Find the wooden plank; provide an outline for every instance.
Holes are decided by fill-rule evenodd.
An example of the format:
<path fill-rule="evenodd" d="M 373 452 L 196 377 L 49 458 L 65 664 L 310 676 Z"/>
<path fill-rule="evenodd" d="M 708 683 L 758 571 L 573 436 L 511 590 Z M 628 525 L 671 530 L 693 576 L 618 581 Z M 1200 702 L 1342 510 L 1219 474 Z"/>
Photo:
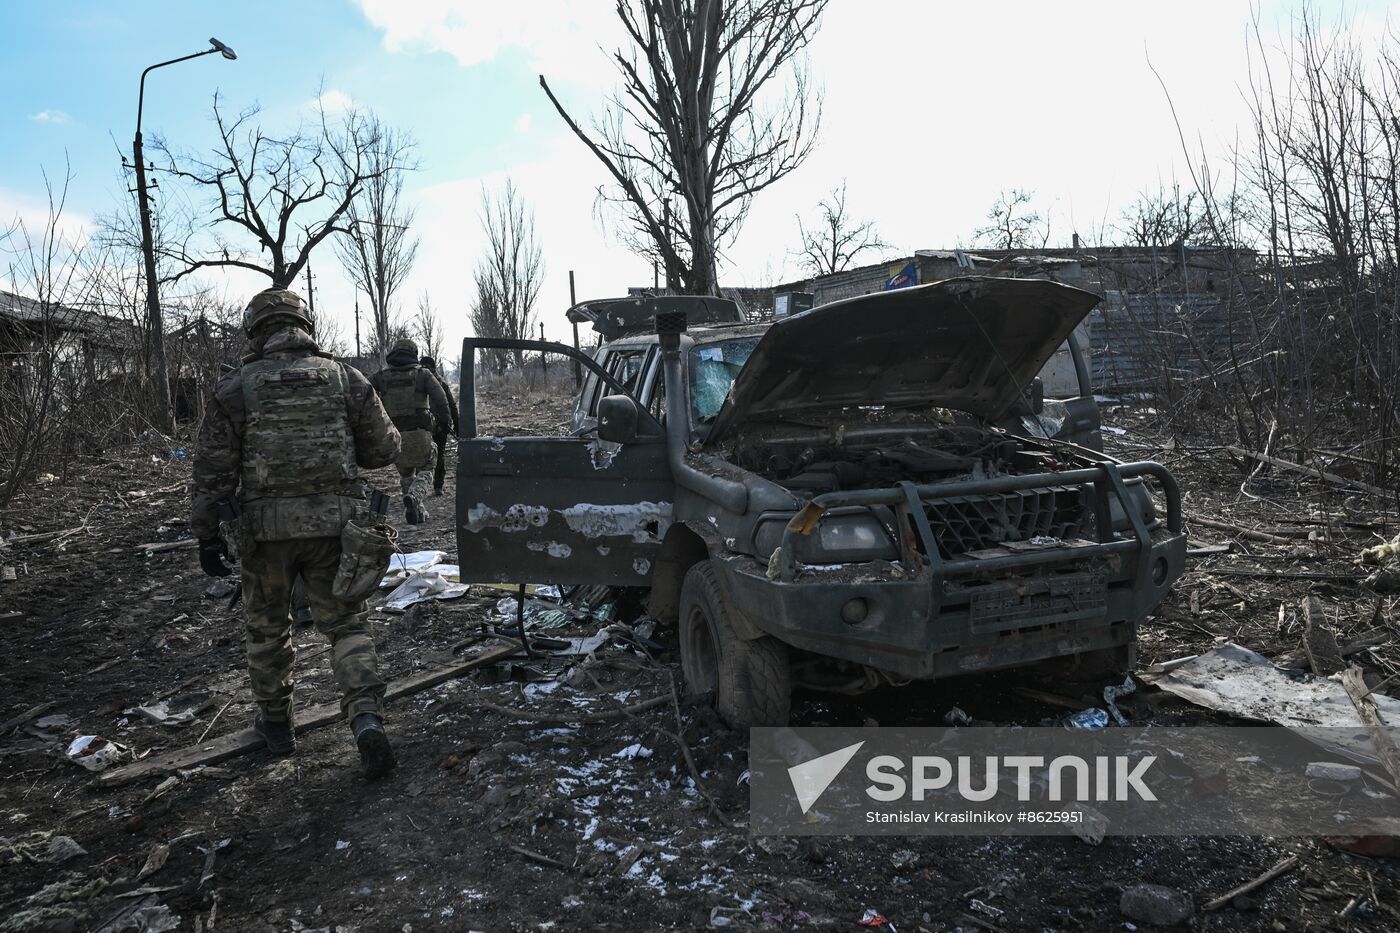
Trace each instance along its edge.
<path fill-rule="evenodd" d="M 136 552 L 159 553 L 168 551 L 194 548 L 198 546 L 198 539 L 191 538 L 170 542 L 157 542 L 142 544 L 130 549 Z"/>
<path fill-rule="evenodd" d="M 13 730 L 46 713 L 58 705 L 57 701 L 47 701 L 33 707 L 18 715 L 0 723 L 0 736 L 6 735 Z"/>
<path fill-rule="evenodd" d="M 1362 668 L 1353 664 L 1342 673 L 1342 683 L 1361 719 L 1367 727 L 1377 751 L 1377 755 L 1395 785 L 1400 787 L 1400 749 L 1396 745 L 1393 735 L 1395 724 L 1384 723 L 1364 679 Z"/>
<path fill-rule="evenodd" d="M 1196 515 L 1192 515 L 1187 518 L 1189 522 L 1217 530 L 1228 532 L 1239 537 L 1264 543 L 1291 545 L 1294 540 L 1233 524 Z"/>
<path fill-rule="evenodd" d="M 109 788 L 119 786 L 151 776 L 189 768 L 202 764 L 214 764 L 263 748 L 265 743 L 250 727 L 210 741 L 152 756 L 143 760 L 101 773 L 96 780 L 97 787 Z M 518 645 L 510 644 L 492 648 L 478 656 L 458 664 L 436 669 L 409 678 L 391 682 L 387 687 L 385 700 L 392 700 L 418 693 L 460 676 L 480 666 L 511 656 L 519 651 Z M 295 732 L 301 734 L 333 724 L 342 720 L 339 701 L 305 709 L 296 716 Z"/>
<path fill-rule="evenodd" d="M 1281 860 L 1261 875 L 1208 902 L 1203 908 L 1204 912 L 1213 912 L 1227 905 L 1237 897 L 1255 890 L 1280 875 L 1289 871 L 1297 865 L 1299 861 L 1297 854 L 1292 854 Z"/>
<path fill-rule="evenodd" d="M 1326 626 L 1326 617 L 1320 599 L 1315 596 L 1308 596 L 1301 602 L 1304 618 L 1304 648 L 1313 674 L 1320 677 L 1328 677 L 1343 670 L 1346 666 L 1343 660 L 1335 637 Z"/>
<path fill-rule="evenodd" d="M 1305 474 L 1328 483 L 1362 490 L 1381 499 L 1393 498 L 1394 492 L 1371 485 L 1263 453 L 1247 451 L 1240 447 L 1227 445 L 1223 449 L 1242 458 L 1265 462 L 1281 469 Z"/>

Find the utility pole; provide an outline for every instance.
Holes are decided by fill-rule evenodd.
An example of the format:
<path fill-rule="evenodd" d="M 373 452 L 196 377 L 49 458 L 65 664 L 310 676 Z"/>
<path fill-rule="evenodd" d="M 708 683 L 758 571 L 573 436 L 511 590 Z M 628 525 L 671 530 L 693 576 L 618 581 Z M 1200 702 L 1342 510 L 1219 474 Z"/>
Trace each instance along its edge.
<path fill-rule="evenodd" d="M 355 352 L 357 364 L 361 358 L 360 329 L 360 313 L 357 293 L 355 303 Z"/>
<path fill-rule="evenodd" d="M 573 367 L 576 390 L 582 387 L 582 370 L 580 362 L 576 357 L 573 361 Z M 570 308 L 573 308 L 576 302 L 574 271 L 569 270 Z M 573 343 L 575 350 L 579 350 L 579 340 L 578 325 L 576 321 L 572 321 Z"/>
<path fill-rule="evenodd" d="M 547 376 L 548 372 L 547 363 L 547 357 L 546 353 L 542 348 L 541 353 L 541 360 L 542 372 Z M 540 332 L 540 340 L 545 341 L 545 330 L 543 322 L 539 322 Z"/>
<path fill-rule="evenodd" d="M 307 300 L 310 313 L 314 324 L 315 320 L 315 311 L 312 275 L 310 260 L 308 255 L 305 269 L 306 277 Z"/>
<path fill-rule="evenodd" d="M 132 150 L 137 183 L 138 210 L 141 228 L 146 291 L 147 323 L 150 339 L 150 363 L 154 385 L 155 420 L 162 431 L 171 432 L 174 427 L 167 356 L 165 350 L 163 316 L 161 309 L 154 251 L 153 235 L 141 128 L 144 105 L 144 82 L 148 74 L 155 69 L 217 52 L 230 61 L 237 57 L 233 50 L 215 38 L 211 38 L 209 49 L 149 66 L 142 72 L 139 85 L 138 112 Z"/>

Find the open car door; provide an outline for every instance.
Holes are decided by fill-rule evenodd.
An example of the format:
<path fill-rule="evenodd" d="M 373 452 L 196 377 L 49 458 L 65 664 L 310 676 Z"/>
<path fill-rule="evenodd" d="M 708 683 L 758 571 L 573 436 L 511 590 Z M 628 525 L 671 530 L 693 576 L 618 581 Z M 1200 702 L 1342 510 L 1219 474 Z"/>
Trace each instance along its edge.
<path fill-rule="evenodd" d="M 463 342 L 456 512 L 458 559 L 463 583 L 529 583 L 650 585 L 651 568 L 672 515 L 673 487 L 663 428 L 641 403 L 636 403 L 643 425 L 636 440 L 619 447 L 601 443 L 589 428 L 578 436 L 544 437 L 478 437 L 474 360 L 477 349 L 515 349 L 561 354 L 579 361 L 603 382 L 609 394 L 630 395 L 622 385 L 586 355 L 567 345 L 547 341 L 469 338 Z"/>

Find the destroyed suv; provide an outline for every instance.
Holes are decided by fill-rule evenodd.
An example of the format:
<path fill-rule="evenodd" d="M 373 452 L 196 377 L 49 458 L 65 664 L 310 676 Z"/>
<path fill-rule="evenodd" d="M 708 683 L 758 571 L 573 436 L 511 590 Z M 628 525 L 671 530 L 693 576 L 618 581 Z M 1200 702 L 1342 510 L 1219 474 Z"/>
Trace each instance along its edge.
<path fill-rule="evenodd" d="M 462 581 L 648 586 L 650 613 L 676 625 L 687 690 L 712 695 L 722 717 L 738 726 L 786 723 L 793 687 L 853 693 L 883 684 L 1052 662 L 1090 676 L 1122 671 L 1132 663 L 1138 622 L 1161 601 L 1185 564 L 1180 495 L 1171 474 L 1156 462 L 1122 463 L 1073 441 L 1076 422 L 1096 439 L 1098 421 L 1082 360 L 1077 356 L 1082 398 L 1049 405 L 1037 397 L 1037 374 L 1099 299 L 1088 292 L 1045 280 L 967 277 L 839 301 L 766 325 L 746 324 L 732 302 L 706 298 L 618 299 L 575 306 L 570 319 L 591 321 L 604 340 L 592 358 L 558 342 L 470 339 L 464 341 L 457 513 Z M 587 369 L 569 437 L 476 437 L 474 358 L 478 348 L 541 350 L 571 356 Z"/>

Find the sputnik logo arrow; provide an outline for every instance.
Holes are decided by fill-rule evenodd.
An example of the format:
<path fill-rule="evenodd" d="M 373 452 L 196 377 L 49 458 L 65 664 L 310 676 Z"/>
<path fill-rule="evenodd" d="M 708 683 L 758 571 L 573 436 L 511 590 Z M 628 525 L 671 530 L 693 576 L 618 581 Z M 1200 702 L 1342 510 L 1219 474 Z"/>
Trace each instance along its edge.
<path fill-rule="evenodd" d="M 788 772 L 803 815 L 807 813 L 863 745 L 862 741 L 795 766 L 789 767 Z"/>

